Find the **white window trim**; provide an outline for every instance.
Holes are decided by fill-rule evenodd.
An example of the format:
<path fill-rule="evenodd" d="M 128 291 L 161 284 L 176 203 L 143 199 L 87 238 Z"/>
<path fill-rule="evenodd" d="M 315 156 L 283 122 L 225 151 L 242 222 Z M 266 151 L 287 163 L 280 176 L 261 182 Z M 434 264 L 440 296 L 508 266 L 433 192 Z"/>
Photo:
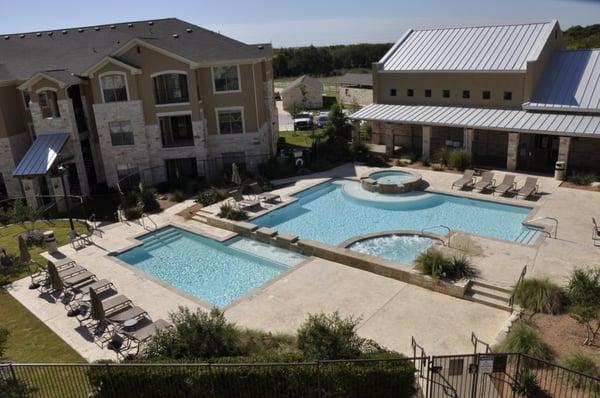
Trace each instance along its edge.
<path fill-rule="evenodd" d="M 58 89 L 57 89 L 53 87 L 43 87 L 35 91 L 36 94 L 38 94 L 45 91 L 52 91 L 56 93 L 58 92 Z"/>
<path fill-rule="evenodd" d="M 123 76 L 125 80 L 125 84 L 127 99 L 127 101 L 115 101 L 118 102 L 126 102 L 131 100 L 128 84 L 127 73 L 120 71 L 108 71 L 99 75 L 98 78 L 99 82 L 102 101 L 102 103 L 106 103 L 104 96 L 104 89 L 102 85 L 102 78 L 109 75 L 121 75 Z"/>
<path fill-rule="evenodd" d="M 187 89 L 188 93 L 188 101 L 190 97 L 190 91 L 188 75 L 188 71 L 178 70 L 167 70 L 165 71 L 161 71 L 150 75 L 152 82 L 153 90 L 155 90 L 154 82 L 154 78 L 162 75 L 169 74 L 182 74 L 186 76 L 186 84 L 188 85 Z M 180 106 L 190 106 L 190 101 L 182 103 L 174 103 L 160 104 L 156 104 L 156 99 L 153 105 L 157 108 L 169 107 Z"/>
<path fill-rule="evenodd" d="M 190 116 L 192 115 L 192 111 L 190 110 L 183 110 L 185 111 L 180 111 L 166 112 L 156 113 L 156 117 L 158 118 L 160 117 L 179 116 L 184 116 L 188 115 Z"/>
<path fill-rule="evenodd" d="M 238 106 L 234 107 L 223 107 L 215 108 L 215 118 L 217 129 L 218 135 L 229 136 L 235 136 L 241 134 L 245 134 L 246 132 L 245 116 L 244 107 L 242 106 Z M 219 117 L 219 111 L 231 111 L 234 110 L 239 111 L 241 112 L 242 120 L 242 133 L 228 134 L 221 134 L 220 128 Z"/>
<path fill-rule="evenodd" d="M 188 72 L 187 71 L 179 70 L 167 70 L 163 71 L 157 72 L 149 76 L 153 79 L 158 76 L 168 74 L 182 74 L 186 75 L 186 78 L 188 76 Z"/>
<path fill-rule="evenodd" d="M 241 78 L 240 67 L 239 63 L 234 65 L 228 65 L 212 66 L 211 69 L 211 78 L 212 82 L 213 92 L 214 95 L 225 94 L 238 93 L 242 92 L 242 83 Z M 234 66 L 237 68 L 238 88 L 237 90 L 219 91 L 216 90 L 214 70 L 216 68 L 228 67 L 229 66 Z"/>
<path fill-rule="evenodd" d="M 155 104 L 155 107 L 158 108 L 163 108 L 181 106 L 190 106 L 190 102 L 186 102 L 182 103 L 177 103 L 159 104 Z"/>

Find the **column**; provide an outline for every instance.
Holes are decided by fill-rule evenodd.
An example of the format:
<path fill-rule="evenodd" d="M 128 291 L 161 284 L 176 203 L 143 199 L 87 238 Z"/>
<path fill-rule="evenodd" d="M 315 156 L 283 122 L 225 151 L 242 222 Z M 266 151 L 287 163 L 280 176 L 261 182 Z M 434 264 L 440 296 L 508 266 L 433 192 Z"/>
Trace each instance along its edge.
<path fill-rule="evenodd" d="M 571 140 L 571 137 L 560 137 L 559 142 L 559 148 L 557 161 L 561 161 L 565 163 L 565 168 L 567 167 L 569 156 Z"/>
<path fill-rule="evenodd" d="M 66 196 L 65 191 L 63 187 L 60 175 L 57 177 L 51 177 L 50 180 L 53 191 L 55 197 L 57 209 L 60 212 L 66 212 L 66 203 L 65 201 L 69 199 Z M 65 184 L 67 179 L 65 178 Z M 68 186 L 67 189 L 68 191 Z"/>
<path fill-rule="evenodd" d="M 517 167 L 518 151 L 519 147 L 520 135 L 519 133 L 508 133 L 507 163 L 506 168 L 510 171 L 515 171 Z"/>
<path fill-rule="evenodd" d="M 465 128 L 464 130 L 463 137 L 463 150 L 471 156 L 472 156 L 472 146 L 474 135 L 474 129 Z"/>
<path fill-rule="evenodd" d="M 389 123 L 385 123 L 384 128 L 384 137 L 386 149 L 386 155 L 390 156 L 393 154 L 394 148 L 393 126 Z"/>
<path fill-rule="evenodd" d="M 39 183 L 36 179 L 31 178 L 27 179 L 22 179 L 21 182 L 23 187 L 24 193 L 26 199 L 27 205 L 36 210 L 39 206 L 38 201 L 38 197 L 40 194 L 40 187 Z"/>
<path fill-rule="evenodd" d="M 430 159 L 431 155 L 431 138 L 432 130 L 431 126 L 422 126 L 422 155 L 424 159 Z"/>
<path fill-rule="evenodd" d="M 359 120 L 352 120 L 352 143 L 357 146 L 360 142 L 360 125 L 361 121 Z"/>

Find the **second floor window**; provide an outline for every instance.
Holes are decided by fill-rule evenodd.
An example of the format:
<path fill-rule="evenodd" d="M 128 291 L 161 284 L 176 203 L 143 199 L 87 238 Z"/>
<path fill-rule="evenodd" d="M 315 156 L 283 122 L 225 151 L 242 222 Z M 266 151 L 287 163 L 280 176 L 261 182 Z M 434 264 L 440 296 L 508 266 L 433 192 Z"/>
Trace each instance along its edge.
<path fill-rule="evenodd" d="M 425 97 L 431 97 L 432 95 L 432 90 L 430 89 L 425 89 L 424 93 Z"/>
<path fill-rule="evenodd" d="M 214 67 L 213 70 L 214 86 L 215 92 L 223 92 L 238 91 L 240 90 L 240 86 L 238 70 L 238 65 L 234 66 Z"/>
<path fill-rule="evenodd" d="M 132 126 L 130 121 L 112 121 L 114 122 L 109 122 L 109 126 L 111 138 L 111 142 L 113 146 L 130 145 L 134 145 L 134 138 Z"/>
<path fill-rule="evenodd" d="M 217 110 L 218 118 L 219 134 L 240 134 L 244 132 L 244 129 L 241 109 L 234 109 L 232 110 Z"/>
<path fill-rule="evenodd" d="M 506 91 L 503 96 L 504 100 L 508 101 L 512 100 L 512 92 Z"/>
<path fill-rule="evenodd" d="M 189 102 L 188 88 L 187 83 L 187 75 L 180 73 L 167 73 L 169 74 L 164 74 L 154 77 L 155 97 L 157 105 L 164 104 L 184 103 Z"/>
<path fill-rule="evenodd" d="M 126 79 L 125 75 L 121 74 L 109 74 L 101 77 L 101 83 L 104 101 L 106 103 L 113 102 L 128 101 L 127 91 L 126 84 Z"/>
<path fill-rule="evenodd" d="M 24 103 L 25 108 L 28 109 L 30 108 L 30 104 L 31 100 L 30 94 L 28 90 L 23 90 L 22 92 Z"/>
<path fill-rule="evenodd" d="M 442 94 L 443 98 L 449 98 L 450 96 L 450 90 L 446 89 L 444 90 L 443 90 Z"/>
<path fill-rule="evenodd" d="M 39 104 L 42 114 L 42 118 L 46 119 L 51 118 L 60 118 L 60 112 L 58 107 L 57 100 L 56 92 L 48 90 L 47 91 L 43 91 L 38 94 L 39 98 Z"/>
<path fill-rule="evenodd" d="M 414 95 L 414 89 L 407 89 L 407 96 L 409 97 L 413 97 Z"/>
<path fill-rule="evenodd" d="M 192 146 L 194 145 L 192 124 L 190 115 L 182 115 L 180 116 L 167 116 L 159 118 L 163 147 L 175 147 Z"/>
<path fill-rule="evenodd" d="M 489 100 L 491 97 L 491 92 L 487 90 L 482 92 L 482 98 L 485 100 Z"/>

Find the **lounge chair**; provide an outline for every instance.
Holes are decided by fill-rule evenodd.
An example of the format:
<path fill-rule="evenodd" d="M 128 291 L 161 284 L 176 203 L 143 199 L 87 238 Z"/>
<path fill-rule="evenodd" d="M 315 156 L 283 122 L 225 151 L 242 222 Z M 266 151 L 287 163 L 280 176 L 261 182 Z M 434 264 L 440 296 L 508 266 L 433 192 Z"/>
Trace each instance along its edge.
<path fill-rule="evenodd" d="M 80 314 L 83 308 L 84 307 L 88 308 L 89 298 L 89 289 L 92 289 L 98 293 L 101 293 L 110 290 L 117 292 L 112 282 L 106 279 L 102 279 L 100 280 L 90 280 L 74 287 L 71 291 L 72 296 L 70 298 L 65 304 L 65 306 L 72 315 Z"/>
<path fill-rule="evenodd" d="M 89 233 L 79 234 L 78 232 L 74 231 L 69 231 L 68 235 L 71 245 L 75 250 L 79 247 L 84 246 L 88 244 L 92 244 L 92 239 L 90 234 Z"/>
<path fill-rule="evenodd" d="M 495 184 L 494 173 L 492 172 L 487 171 L 482 174 L 482 176 L 481 180 L 477 182 L 474 186 L 474 189 L 478 191 L 482 191 L 491 188 Z"/>
<path fill-rule="evenodd" d="M 511 191 L 516 189 L 515 177 L 514 175 L 506 174 L 504 178 L 500 184 L 494 187 L 494 193 L 499 193 L 501 197 L 502 196 Z"/>
<path fill-rule="evenodd" d="M 268 203 L 274 203 L 277 201 L 281 202 L 281 196 L 277 194 L 275 194 L 268 192 L 264 192 L 258 183 L 251 183 L 249 186 L 253 191 L 258 199 L 258 200 L 262 200 Z"/>
<path fill-rule="evenodd" d="M 70 294 L 73 289 L 82 284 L 97 280 L 96 276 L 84 268 L 76 265 L 72 267 L 61 270 L 62 274 L 58 271 L 55 265 L 51 261 L 48 264 L 48 271 L 50 283 L 48 289 L 48 285 L 43 286 L 46 290 L 65 295 L 68 293 Z M 71 273 L 75 271 L 68 271 L 77 269 L 77 272 Z"/>
<path fill-rule="evenodd" d="M 54 261 L 47 260 L 49 261 L 44 265 L 40 264 L 33 260 L 30 261 L 30 263 L 37 266 L 37 270 L 31 275 L 31 288 L 33 289 L 37 288 L 41 286 L 46 286 L 50 284 L 50 278 L 48 270 L 48 264 L 53 263 L 57 270 L 61 271 L 76 265 L 76 262 L 67 257 L 63 259 Z"/>
<path fill-rule="evenodd" d="M 115 327 L 115 332 L 112 337 L 110 347 L 112 349 L 117 353 L 117 357 L 124 358 L 131 355 L 133 351 L 135 352 L 134 356 L 138 355 L 142 346 L 159 330 L 163 330 L 172 327 L 173 325 L 163 319 L 158 319 L 157 321 L 153 321 L 148 317 L 144 317 L 138 321 L 138 323 L 132 327 L 118 326 Z"/>
<path fill-rule="evenodd" d="M 454 182 L 453 181 L 452 188 L 453 190 L 455 186 L 456 187 L 460 188 L 458 189 L 463 189 L 469 186 L 472 186 L 474 181 L 474 174 L 475 174 L 474 170 L 468 169 L 466 169 L 462 177 Z"/>
<path fill-rule="evenodd" d="M 235 206 L 241 210 L 245 210 L 255 208 L 261 205 L 259 200 L 245 199 L 240 191 L 236 190 L 236 191 L 229 192 L 231 196 Z"/>
<path fill-rule="evenodd" d="M 537 178 L 533 177 L 527 177 L 525 183 L 517 192 L 517 197 L 521 197 L 525 199 L 537 193 L 539 188 L 537 182 Z"/>
<path fill-rule="evenodd" d="M 593 233 L 592 237 L 594 246 L 600 246 L 600 226 L 595 219 L 596 218 L 592 218 L 593 228 Z"/>

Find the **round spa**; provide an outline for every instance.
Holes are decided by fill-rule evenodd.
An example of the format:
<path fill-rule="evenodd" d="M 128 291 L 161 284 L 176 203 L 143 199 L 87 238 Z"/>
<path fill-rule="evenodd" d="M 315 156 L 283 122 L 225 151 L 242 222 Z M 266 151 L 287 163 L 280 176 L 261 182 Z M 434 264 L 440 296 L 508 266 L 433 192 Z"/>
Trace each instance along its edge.
<path fill-rule="evenodd" d="M 399 170 L 385 170 L 372 173 L 366 178 L 361 179 L 361 184 L 364 189 L 372 192 L 376 192 L 384 194 L 393 194 L 410 192 L 418 188 L 421 183 L 422 179 L 420 175 L 411 171 Z"/>
<path fill-rule="evenodd" d="M 389 260 L 407 265 L 412 265 L 420 253 L 437 244 L 442 244 L 442 239 L 429 235 L 423 235 L 415 233 L 405 232 L 407 233 L 393 233 L 369 237 L 362 239 L 355 240 L 346 245 L 348 249 L 362 253 L 383 258 Z"/>

